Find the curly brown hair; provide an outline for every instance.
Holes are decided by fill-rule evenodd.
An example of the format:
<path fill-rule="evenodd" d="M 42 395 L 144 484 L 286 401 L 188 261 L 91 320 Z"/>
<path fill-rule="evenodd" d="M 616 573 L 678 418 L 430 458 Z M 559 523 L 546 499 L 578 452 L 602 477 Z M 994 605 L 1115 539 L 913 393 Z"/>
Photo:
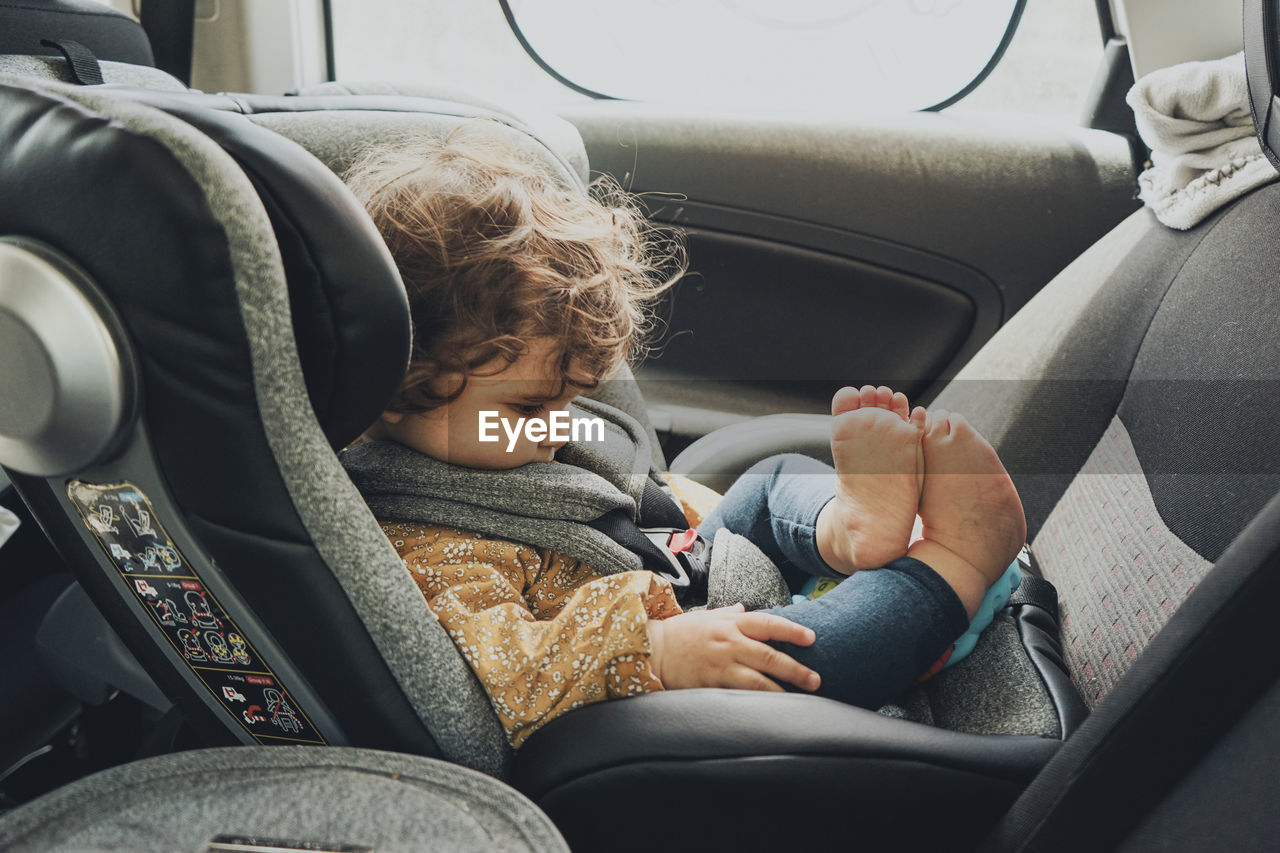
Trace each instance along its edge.
<path fill-rule="evenodd" d="M 349 169 L 344 179 L 369 212 L 397 264 L 407 290 L 414 332 L 410 366 L 388 410 L 407 413 L 433 410 L 463 393 L 466 377 L 497 358 L 508 366 L 523 354 L 530 339 L 547 336 L 560 343 L 560 394 L 569 385 L 589 390 L 624 359 L 639 357 L 653 323 L 652 304 L 684 271 L 683 245 L 677 233 L 651 227 L 633 198 L 610 179 L 596 180 L 586 194 L 520 148 L 514 131 L 495 121 L 466 121 L 442 139 L 416 139 L 369 149 Z M 452 374 L 464 377 L 443 392 L 439 380 Z"/>

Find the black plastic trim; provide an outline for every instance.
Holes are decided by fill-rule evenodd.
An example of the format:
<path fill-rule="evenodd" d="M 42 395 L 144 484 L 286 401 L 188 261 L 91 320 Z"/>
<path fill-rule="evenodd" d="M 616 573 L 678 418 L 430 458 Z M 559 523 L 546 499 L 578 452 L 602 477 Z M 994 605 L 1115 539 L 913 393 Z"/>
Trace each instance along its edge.
<path fill-rule="evenodd" d="M 499 0 L 504 15 L 513 34 L 529 57 L 550 76 L 558 82 L 574 91 L 598 100 L 624 100 L 582 86 L 569 79 L 561 74 L 541 57 L 527 40 L 516 21 L 508 0 Z"/>
<path fill-rule="evenodd" d="M 1118 34 L 1115 27 L 1114 20 L 1111 9 L 1110 0 L 1095 0 L 1095 5 L 1102 41 L 1104 45 L 1114 38 L 1116 38 Z"/>
<path fill-rule="evenodd" d="M 326 70 L 325 77 L 327 81 L 332 82 L 336 80 L 336 59 L 332 4 L 332 0 L 322 0 L 322 21 L 324 33 Z"/>
<path fill-rule="evenodd" d="M 1280 170 L 1280 123 L 1274 120 L 1280 113 L 1280 97 L 1276 97 L 1277 83 L 1280 78 L 1277 67 L 1276 44 L 1280 37 L 1277 25 L 1277 10 L 1274 3 L 1263 0 L 1244 0 L 1244 47 L 1247 83 L 1254 126 L 1264 152 L 1273 166 Z"/>

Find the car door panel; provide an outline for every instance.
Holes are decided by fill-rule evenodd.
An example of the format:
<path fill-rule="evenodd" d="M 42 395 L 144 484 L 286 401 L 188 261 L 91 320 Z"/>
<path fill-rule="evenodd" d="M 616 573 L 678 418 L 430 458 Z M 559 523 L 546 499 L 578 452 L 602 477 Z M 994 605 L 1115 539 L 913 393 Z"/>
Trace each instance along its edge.
<path fill-rule="evenodd" d="M 698 408 L 698 398 L 733 400 L 731 411 L 700 419 L 705 423 L 773 411 L 825 411 L 831 391 L 845 383 L 886 382 L 919 396 L 956 371 L 996 329 L 1080 252 L 1137 207 L 1132 157 L 1127 140 L 1114 134 L 1046 123 L 930 113 L 823 119 L 708 114 L 623 102 L 594 102 L 561 110 L 582 134 L 592 166 L 644 197 L 654 219 L 688 230 L 691 277 L 676 290 L 666 340 L 640 372 L 650 404 Z"/>

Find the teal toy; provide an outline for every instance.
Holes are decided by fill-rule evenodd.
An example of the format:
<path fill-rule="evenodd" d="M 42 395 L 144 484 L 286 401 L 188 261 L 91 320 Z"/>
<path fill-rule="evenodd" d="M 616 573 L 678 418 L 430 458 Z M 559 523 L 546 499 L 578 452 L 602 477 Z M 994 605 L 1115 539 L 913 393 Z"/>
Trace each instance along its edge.
<path fill-rule="evenodd" d="M 1020 559 L 1015 559 L 1006 571 L 988 590 L 969 626 L 968 630 L 955 641 L 952 653 L 943 668 L 950 667 L 968 655 L 973 650 L 981 633 L 992 621 L 995 614 L 1007 604 L 1013 592 L 1021 584 L 1022 572 Z"/>

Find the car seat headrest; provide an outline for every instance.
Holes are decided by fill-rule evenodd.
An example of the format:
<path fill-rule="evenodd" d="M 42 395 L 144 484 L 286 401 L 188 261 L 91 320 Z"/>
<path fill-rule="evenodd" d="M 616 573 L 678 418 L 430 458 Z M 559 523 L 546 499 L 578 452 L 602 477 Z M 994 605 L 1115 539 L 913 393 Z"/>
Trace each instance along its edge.
<path fill-rule="evenodd" d="M 230 154 L 254 186 L 269 217 L 288 286 L 293 329 L 307 390 L 315 415 L 332 446 L 339 447 L 351 441 L 376 418 L 402 378 L 408 360 L 410 331 L 407 301 L 395 264 L 368 216 L 336 175 L 296 144 L 232 111 L 201 108 L 199 98 L 166 102 L 166 111 L 198 129 Z M 139 239 L 130 251 L 171 259 L 183 246 L 162 246 Z M 178 332 L 158 317 L 158 329 L 128 329 L 132 339 L 164 337 Z M 171 191 L 152 187 L 158 198 L 145 200 L 150 208 L 167 200 L 176 205 L 188 204 L 175 184 Z M 87 211 L 98 211 L 93 181 L 83 187 L 76 208 Z M 111 87 L 92 87 L 98 95 L 134 101 L 128 89 L 109 92 Z M 145 141 L 123 138 L 117 143 L 123 150 L 145 147 Z M 43 82 L 39 87 L 74 92 L 75 87 Z M 165 239 L 198 241 L 205 237 L 171 235 Z M 32 234 L 26 225 L 0 232 Z M 4 80 L 0 81 L 31 86 L 31 80 Z M 166 93 L 140 92 L 137 100 Z M 171 274 L 183 275 L 180 263 Z"/>
<path fill-rule="evenodd" d="M 86 46 L 98 59 L 148 66 L 155 66 L 154 56 L 148 38 L 139 22 L 95 0 L 0 0 L 0 54 L 57 56 L 60 51 L 41 43 L 46 40 L 73 40 Z"/>
<path fill-rule="evenodd" d="M 1246 75 L 1255 129 L 1264 152 L 1273 166 L 1280 170 L 1280 93 L 1280 12 L 1273 3 L 1266 0 L 1244 0 L 1244 36 Z"/>
<path fill-rule="evenodd" d="M 222 146 L 247 174 L 267 210 L 284 265 L 289 294 L 293 330 L 305 382 L 315 415 L 333 448 L 345 446 L 375 420 L 402 380 L 410 352 L 410 324 L 406 294 L 394 261 L 368 215 L 334 173 L 295 143 L 234 113 L 172 104 L 165 111 L 188 122 Z"/>

